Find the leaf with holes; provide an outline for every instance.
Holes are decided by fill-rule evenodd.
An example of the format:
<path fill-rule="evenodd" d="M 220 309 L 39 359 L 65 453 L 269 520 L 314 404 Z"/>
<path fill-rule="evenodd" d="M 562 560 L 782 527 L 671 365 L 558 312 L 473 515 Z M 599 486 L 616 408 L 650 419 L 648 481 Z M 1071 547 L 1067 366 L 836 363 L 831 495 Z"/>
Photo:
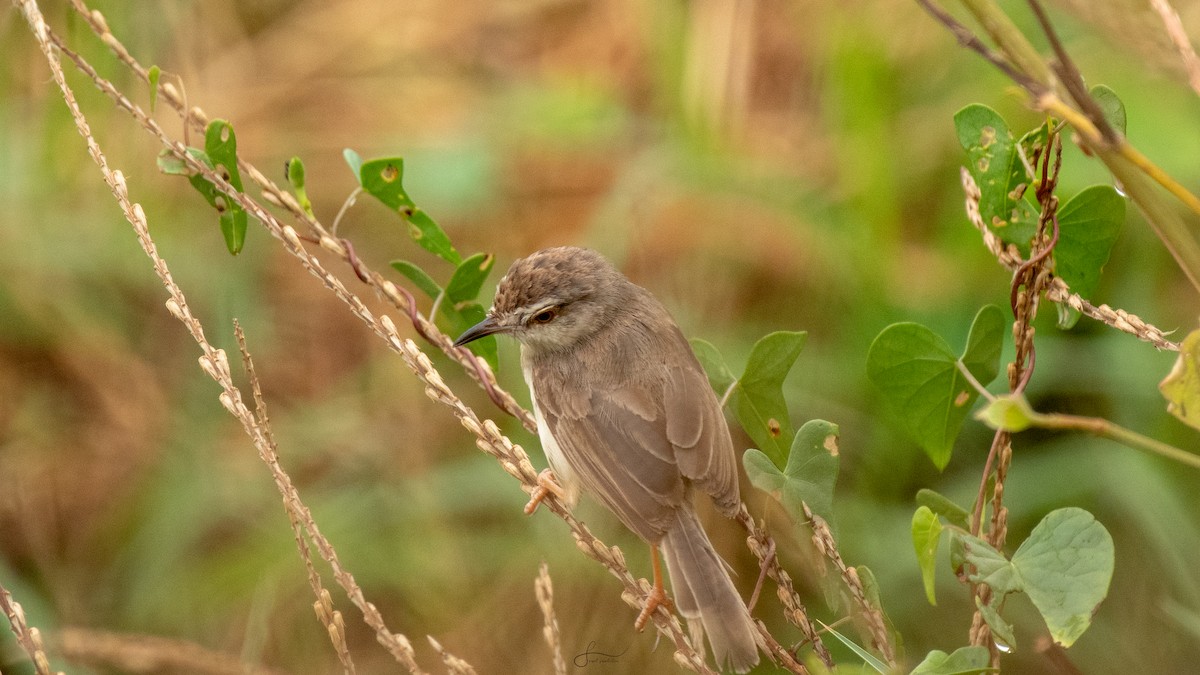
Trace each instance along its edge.
<path fill-rule="evenodd" d="M 205 153 L 212 163 L 214 171 L 226 181 L 237 192 L 243 192 L 243 185 L 238 166 L 236 136 L 232 126 L 226 121 L 217 119 L 209 123 L 205 136 Z M 226 195 L 216 190 L 214 185 L 210 203 L 217 209 L 220 216 L 220 225 L 229 253 L 236 255 L 241 251 L 244 244 L 248 221 L 247 214 L 243 208 Z"/>
<path fill-rule="evenodd" d="M 1026 256 L 1036 228 L 1038 211 L 1023 197 L 1029 186 L 1027 170 L 1018 150 L 1018 144 L 1005 121 L 995 110 L 980 104 L 972 104 L 959 111 L 953 118 L 960 144 L 968 154 L 968 168 L 980 190 L 980 214 L 987 227 L 1005 242 L 1016 244 Z M 1041 127 L 1022 139 L 1022 143 L 1031 144 L 1036 142 Z"/>
<path fill-rule="evenodd" d="M 755 449 L 748 449 L 743 457 L 743 464 L 752 483 L 757 488 L 778 498 L 790 515 L 799 523 L 805 520 L 804 505 L 827 522 L 832 522 L 832 502 L 839 466 L 837 443 L 839 430 L 836 424 L 822 420 L 810 420 L 804 424 L 796 435 L 789 452 L 786 467 L 781 471 L 765 453 Z"/>
<path fill-rule="evenodd" d="M 404 213 L 409 225 L 410 236 L 422 247 L 456 266 L 462 262 L 461 256 L 453 246 L 445 232 L 426 212 L 418 208 Z"/>
<path fill-rule="evenodd" d="M 961 358 L 956 357 L 944 340 L 925 326 L 914 323 L 893 324 L 882 331 L 870 347 L 867 363 L 868 377 L 879 389 L 907 432 L 922 448 L 940 470 L 949 462 L 954 442 L 964 421 L 979 394 L 956 365 L 960 361 L 981 385 L 985 386 L 997 376 L 1004 332 L 1004 315 L 995 305 L 987 305 L 978 312 L 971 327 L 966 348 Z"/>
<path fill-rule="evenodd" d="M 201 174 L 195 173 L 168 149 L 158 155 L 158 167 L 163 173 L 187 176 L 190 184 L 218 211 L 220 228 L 228 250 L 236 256 L 242 249 L 248 224 L 247 214 L 241 207 Z M 237 191 L 241 193 L 243 186 L 237 165 L 236 138 L 232 126 L 222 120 L 213 120 L 206 129 L 204 150 L 188 147 L 187 151 L 190 155 L 218 174 Z"/>
<path fill-rule="evenodd" d="M 1073 292 L 1085 298 L 1092 297 L 1098 286 L 1101 272 L 1108 259 L 1120 233 L 1126 215 L 1126 200 L 1110 186 L 1096 185 L 1085 189 L 1076 195 L 1058 210 L 1059 240 L 1054 250 L 1055 273 L 1065 281 Z M 1072 327 L 1079 319 L 1080 313 L 1059 302 L 1059 327 L 1065 329 Z"/>
<path fill-rule="evenodd" d="M 805 332 L 778 331 L 764 336 L 753 347 L 743 374 L 738 381 L 731 407 L 743 428 L 760 450 L 767 454 L 777 467 L 786 463 L 795 432 L 790 422 L 786 403 L 782 390 L 783 383 L 803 348 L 807 336 Z"/>

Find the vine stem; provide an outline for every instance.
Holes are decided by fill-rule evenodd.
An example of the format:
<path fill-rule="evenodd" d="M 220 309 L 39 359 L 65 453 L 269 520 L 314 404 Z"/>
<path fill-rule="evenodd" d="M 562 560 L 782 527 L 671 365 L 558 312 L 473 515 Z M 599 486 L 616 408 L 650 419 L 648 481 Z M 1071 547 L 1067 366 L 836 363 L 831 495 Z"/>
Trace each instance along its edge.
<path fill-rule="evenodd" d="M 1033 425 L 1044 429 L 1081 431 L 1112 440 L 1132 448 L 1144 451 L 1177 461 L 1195 468 L 1200 468 L 1200 455 L 1188 452 L 1182 449 L 1143 435 L 1102 418 L 1080 416 L 1058 413 L 1039 413 L 1035 411 L 1031 417 Z"/>

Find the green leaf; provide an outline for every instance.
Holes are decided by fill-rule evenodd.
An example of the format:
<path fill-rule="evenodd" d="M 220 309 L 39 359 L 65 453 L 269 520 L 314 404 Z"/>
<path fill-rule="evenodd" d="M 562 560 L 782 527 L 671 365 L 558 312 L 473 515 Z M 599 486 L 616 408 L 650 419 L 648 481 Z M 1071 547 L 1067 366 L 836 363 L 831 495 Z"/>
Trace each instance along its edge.
<path fill-rule="evenodd" d="M 403 260 L 395 260 L 388 264 L 407 278 L 419 289 L 431 298 L 436 300 L 444 291 L 432 277 L 431 277 L 422 269 L 413 263 Z"/>
<path fill-rule="evenodd" d="M 914 550 L 916 554 L 921 572 L 927 599 L 931 605 L 936 605 L 935 584 L 935 569 L 937 553 L 943 528 L 938 517 L 932 510 L 925 506 L 920 506 L 915 512 L 912 520 L 911 531 Z"/>
<path fill-rule="evenodd" d="M 996 594 L 1001 595 L 1022 590 L 1022 582 L 1014 565 L 986 541 L 967 533 L 957 533 L 962 542 L 966 562 L 974 566 L 974 570 L 968 574 L 971 581 L 988 585 Z"/>
<path fill-rule="evenodd" d="M 188 165 L 167 149 L 158 155 L 158 167 L 163 173 L 187 176 L 191 185 L 218 211 L 219 223 L 227 247 L 231 254 L 237 255 L 243 248 L 248 221 L 246 212 L 205 177 L 190 170 Z M 243 185 L 237 165 L 236 138 L 232 127 L 225 120 L 213 120 L 206 129 L 204 150 L 189 147 L 186 152 L 223 177 L 232 188 L 239 192 L 243 191 Z"/>
<path fill-rule="evenodd" d="M 993 605 L 982 602 L 980 598 L 976 595 L 975 602 L 978 610 L 991 631 L 994 639 L 1011 648 L 1016 648 L 1016 643 L 1012 626 L 1004 619 Z"/>
<path fill-rule="evenodd" d="M 888 666 L 883 662 L 864 648 L 859 645 L 833 628 L 818 619 L 817 621 L 825 631 L 834 636 L 860 658 L 867 665 L 872 668 L 877 672 L 885 675 L 890 672 Z"/>
<path fill-rule="evenodd" d="M 735 378 L 715 346 L 704 340 L 696 338 L 689 341 L 698 361 L 706 372 L 712 387 L 719 396 L 723 396 L 731 385 L 735 382 Z"/>
<path fill-rule="evenodd" d="M 990 666 L 990 655 L 988 649 L 982 646 L 971 646 L 957 649 L 951 654 L 936 650 L 931 651 L 921 663 L 912 671 L 910 675 L 975 675 L 980 673 L 995 672 Z"/>
<path fill-rule="evenodd" d="M 285 163 L 285 172 L 287 179 L 296 195 L 298 201 L 301 207 L 309 216 L 314 216 L 313 212 L 311 202 L 307 194 L 305 186 L 305 168 L 300 158 L 297 156 L 292 158 Z"/>
<path fill-rule="evenodd" d="M 1114 547 L 1111 535 L 1088 511 L 1074 507 L 1053 510 L 1034 529 L 1013 556 L 1012 565 L 1018 572 L 1026 592 L 1045 620 L 1053 640 L 1068 648 L 1088 628 L 1100 602 L 1106 597 L 1114 568 Z"/>
<path fill-rule="evenodd" d="M 462 262 L 461 256 L 452 245 L 448 237 L 439 225 L 425 212 L 419 208 L 408 212 L 403 212 L 409 224 L 410 236 L 422 247 L 456 266 Z"/>
<path fill-rule="evenodd" d="M 954 442 L 966 417 L 979 394 L 957 367 L 958 359 L 943 339 L 924 326 L 914 323 L 892 324 L 877 336 L 870 349 L 867 362 L 868 378 L 877 386 L 907 432 L 922 448 L 940 470 L 949 462 Z M 998 371 L 1004 332 L 1004 315 L 998 307 L 988 304 L 975 317 L 961 361 L 979 383 L 985 386 L 994 379 Z"/>
<path fill-rule="evenodd" d="M 808 333 L 780 331 L 763 336 L 753 347 L 745 369 L 736 389 L 732 407 L 741 425 L 757 446 L 771 458 L 777 466 L 785 462 L 794 436 L 782 390 L 784 380 L 798 357 Z"/>
<path fill-rule="evenodd" d="M 1098 286 L 1101 270 L 1107 262 L 1118 237 L 1125 218 L 1126 202 L 1112 187 L 1099 185 L 1087 188 L 1076 195 L 1060 208 L 1057 215 L 1060 233 L 1058 242 L 1054 250 L 1055 271 L 1074 292 L 1085 298 L 1091 298 Z M 1065 329 L 1072 327 L 1081 314 L 1060 302 L 1059 327 Z"/>
<path fill-rule="evenodd" d="M 777 498 L 781 498 L 786 479 L 782 471 L 773 463 L 771 459 L 759 450 L 751 448 L 746 451 L 743 456 L 743 465 L 747 473 L 747 477 L 756 488 Z"/>
<path fill-rule="evenodd" d="M 161 74 L 161 69 L 156 65 L 152 65 L 148 70 L 147 74 L 150 93 L 150 109 L 151 113 L 155 112 L 158 95 L 158 87 Z"/>
<path fill-rule="evenodd" d="M 157 165 L 161 173 L 172 175 L 176 175 L 191 176 L 193 172 L 184 161 L 184 160 L 178 157 L 172 149 L 165 148 L 158 153 L 157 160 Z M 201 149 L 189 147 L 186 151 L 190 154 L 211 167 L 212 163 L 207 157 Z"/>
<path fill-rule="evenodd" d="M 755 487 L 778 498 L 792 518 L 799 522 L 805 521 L 803 505 L 807 504 L 811 512 L 832 523 L 832 501 L 839 465 L 837 450 L 838 426 L 823 420 L 810 420 L 804 424 L 796 435 L 790 450 L 786 467 L 782 472 L 764 452 L 750 448 L 743 456 L 743 464 L 752 483 Z"/>
<path fill-rule="evenodd" d="M 388 157 L 369 160 L 361 164 L 359 171 L 359 178 L 362 188 L 392 210 L 400 212 L 404 209 L 413 209 L 415 205 L 404 190 L 403 183 L 403 172 L 404 162 L 402 157 Z"/>
<path fill-rule="evenodd" d="M 1125 106 L 1114 90 L 1104 84 L 1100 84 L 1090 88 L 1090 94 L 1097 103 L 1108 122 L 1123 135 L 1126 135 L 1127 119 Z"/>
<path fill-rule="evenodd" d="M 974 417 L 983 422 L 993 429 L 1016 433 L 1027 429 L 1034 424 L 1036 414 L 1029 405 L 1024 396 L 1018 394 L 998 396 L 981 409 Z"/>
<path fill-rule="evenodd" d="M 483 284 L 493 267 L 495 260 L 491 254 L 479 253 L 464 260 L 456 269 L 446 287 L 446 295 L 451 302 L 456 303 L 475 300 Z"/>
<path fill-rule="evenodd" d="M 218 119 L 209 123 L 205 136 L 205 152 L 212 163 L 214 170 L 220 175 L 238 192 L 243 192 L 243 185 L 237 163 L 237 154 L 236 136 L 232 127 L 227 121 Z M 218 211 L 220 218 L 220 226 L 228 249 L 231 254 L 236 255 L 241 251 L 244 244 L 248 221 L 246 211 L 226 195 L 218 191 L 214 186 L 209 201 Z"/>
<path fill-rule="evenodd" d="M 965 571 L 966 558 L 965 545 L 961 533 L 957 530 L 950 530 L 948 551 L 951 568 L 957 577 L 965 583 L 966 569 Z"/>
<path fill-rule="evenodd" d="M 919 505 L 924 506 L 939 516 L 946 519 L 952 524 L 966 530 L 969 526 L 969 515 L 968 511 L 941 494 L 929 489 L 920 489 L 916 496 L 916 500 Z"/>
<path fill-rule="evenodd" d="M 953 118 L 960 143 L 968 155 L 968 168 L 980 189 L 980 213 L 985 224 L 1005 242 L 1016 244 L 1026 255 L 1036 230 L 1038 211 L 1023 198 L 1030 181 L 1017 149 L 1017 145 L 1005 121 L 995 110 L 981 104 L 972 104 L 959 111 Z M 1035 129 L 1033 133 L 1022 139 L 1023 143 L 1035 143 L 1041 129 Z"/>
<path fill-rule="evenodd" d="M 352 171 L 355 177 L 359 182 L 360 186 L 362 185 L 361 174 L 361 170 L 363 165 L 363 161 L 359 155 L 353 150 L 349 148 L 344 148 L 343 153 L 344 159 Z"/>
<path fill-rule="evenodd" d="M 1160 392 L 1167 401 L 1168 411 L 1189 426 L 1200 429 L 1200 330 L 1195 330 L 1188 334 L 1180 345 L 1179 355 L 1172 369 L 1159 385 Z"/>

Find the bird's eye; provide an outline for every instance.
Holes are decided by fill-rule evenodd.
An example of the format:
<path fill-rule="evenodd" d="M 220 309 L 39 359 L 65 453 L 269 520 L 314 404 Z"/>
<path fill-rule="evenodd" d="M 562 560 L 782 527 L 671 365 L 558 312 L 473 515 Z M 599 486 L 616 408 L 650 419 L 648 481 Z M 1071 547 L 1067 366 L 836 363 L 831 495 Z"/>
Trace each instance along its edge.
<path fill-rule="evenodd" d="M 535 314 L 530 318 L 530 323 L 543 324 L 549 323 L 551 321 L 557 316 L 557 312 L 556 308 L 546 308 Z"/>

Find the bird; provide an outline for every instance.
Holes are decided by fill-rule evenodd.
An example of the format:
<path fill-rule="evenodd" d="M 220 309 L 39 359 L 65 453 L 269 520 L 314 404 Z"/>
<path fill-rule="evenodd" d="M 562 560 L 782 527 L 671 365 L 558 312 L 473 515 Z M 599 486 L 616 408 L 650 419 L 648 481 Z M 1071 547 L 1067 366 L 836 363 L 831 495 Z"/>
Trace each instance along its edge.
<path fill-rule="evenodd" d="M 728 566 L 713 547 L 697 515 L 694 500 L 696 492 L 707 494 L 721 514 L 731 518 L 740 508 L 737 460 L 723 410 L 688 342 L 670 313 L 650 292 L 630 281 L 597 251 L 569 246 L 543 249 L 515 261 L 498 283 L 495 299 L 484 320 L 462 333 L 453 344 L 457 347 L 495 333 L 513 338 L 521 345 L 521 366 L 530 394 L 539 437 L 551 468 L 539 475 L 539 484 L 572 507 L 586 493 L 611 511 L 629 529 L 650 545 L 654 585 L 634 628 L 641 630 L 659 605 L 672 606 L 664 588 L 657 551 L 663 552 L 677 608 L 695 633 L 706 633 L 718 666 L 743 674 L 759 662 L 757 630 L 729 574 Z"/>

